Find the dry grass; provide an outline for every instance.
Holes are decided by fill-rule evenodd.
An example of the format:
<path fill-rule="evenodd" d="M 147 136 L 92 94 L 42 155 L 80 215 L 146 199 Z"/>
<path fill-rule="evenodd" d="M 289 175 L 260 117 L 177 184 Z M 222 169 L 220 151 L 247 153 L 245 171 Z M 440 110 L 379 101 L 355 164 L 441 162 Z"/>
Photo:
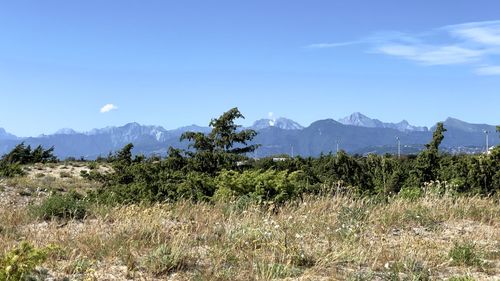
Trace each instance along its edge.
<path fill-rule="evenodd" d="M 25 240 L 38 246 L 57 245 L 59 249 L 44 266 L 56 277 L 69 277 L 73 280 L 253 280 L 445 280 L 454 276 L 472 277 L 476 280 L 497 280 L 500 276 L 500 205 L 498 199 L 473 197 L 463 198 L 425 198 L 415 201 L 398 199 L 382 204 L 342 197 L 311 198 L 301 202 L 293 202 L 274 212 L 253 204 L 221 203 L 216 204 L 183 202 L 150 206 L 129 206 L 114 208 L 99 206 L 90 210 L 92 215 L 83 221 L 71 221 L 66 224 L 58 221 L 42 222 L 29 216 L 25 206 L 0 208 L 0 253 Z M 451 259 L 460 248 L 455 248 L 467 242 L 474 245 L 470 250 L 478 262 L 466 263 Z"/>

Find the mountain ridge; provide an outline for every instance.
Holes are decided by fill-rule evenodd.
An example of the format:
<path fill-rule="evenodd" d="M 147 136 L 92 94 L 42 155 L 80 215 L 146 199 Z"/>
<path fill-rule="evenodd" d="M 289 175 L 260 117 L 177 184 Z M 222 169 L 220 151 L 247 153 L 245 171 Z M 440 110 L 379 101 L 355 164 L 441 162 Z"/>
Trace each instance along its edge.
<path fill-rule="evenodd" d="M 343 118 L 338 119 L 338 123 L 339 122 L 345 125 L 350 125 L 362 127 L 377 128 L 389 128 L 396 129 L 403 132 L 408 131 L 428 131 L 428 128 L 424 126 L 416 126 L 409 124 L 409 122 L 403 119 L 403 120 L 397 123 L 391 123 L 383 122 L 378 119 L 373 119 L 359 112 L 356 112 L 352 114 Z"/>
<path fill-rule="evenodd" d="M 304 128 L 303 126 L 296 122 L 290 119 L 282 117 L 278 117 L 280 118 L 274 118 L 260 119 L 254 122 L 252 126 L 249 127 L 250 129 L 259 130 L 270 127 L 275 127 L 286 130 L 299 130 Z"/>
<path fill-rule="evenodd" d="M 283 153 L 289 153 L 293 151 L 295 155 L 314 156 L 336 150 L 336 145 L 350 153 L 365 153 L 374 152 L 383 153 L 390 149 L 394 150 L 396 143 L 395 138 L 399 137 L 402 143 L 411 149 L 402 152 L 412 153 L 421 149 L 432 138 L 432 130 L 405 130 L 392 126 L 380 126 L 378 119 L 373 119 L 358 114 L 355 118 L 372 123 L 362 123 L 344 124 L 331 118 L 316 121 L 305 127 L 290 119 L 284 118 L 258 120 L 251 126 L 246 128 L 256 129 L 259 133 L 253 143 L 263 144 L 254 155 L 259 157 Z M 179 141 L 180 136 L 187 131 L 196 131 L 208 133 L 211 128 L 195 125 L 186 126 L 171 130 L 167 130 L 160 126 L 148 125 L 142 125 L 133 121 L 122 126 L 111 126 L 99 129 L 93 129 L 87 132 L 80 132 L 67 128 L 59 130 L 54 134 L 37 137 L 19 138 L 0 128 L 0 155 L 6 153 L 16 144 L 23 141 L 31 145 L 55 146 L 57 155 L 61 158 L 83 156 L 90 159 L 120 149 L 124 145 L 131 142 L 135 145 L 134 153 L 141 153 L 146 155 L 157 154 L 165 155 L 169 146 L 187 148 L 188 143 Z M 468 123 L 455 118 L 449 117 L 444 122 L 446 130 L 442 147 L 447 147 L 451 151 L 463 151 L 463 147 L 476 147 L 474 151 L 481 151 L 485 141 L 484 130 L 489 130 L 493 136 L 495 129 L 494 125 Z M 498 138 L 490 137 L 490 145 L 498 144 Z"/>
<path fill-rule="evenodd" d="M 0 128 L 0 140 L 13 140 L 18 139 L 18 137 L 12 134 L 7 132 L 4 128 Z"/>

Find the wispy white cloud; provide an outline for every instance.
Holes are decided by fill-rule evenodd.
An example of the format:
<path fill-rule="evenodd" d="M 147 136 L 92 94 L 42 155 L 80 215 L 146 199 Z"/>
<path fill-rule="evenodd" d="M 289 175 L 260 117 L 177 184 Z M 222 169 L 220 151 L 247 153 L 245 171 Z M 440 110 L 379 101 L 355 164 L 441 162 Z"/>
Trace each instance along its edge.
<path fill-rule="evenodd" d="M 475 68 L 474 73 L 481 75 L 498 75 L 499 70 L 499 66 L 486 66 L 491 59 L 500 55 L 500 20 L 496 21 L 474 22 L 441 27 L 418 34 L 410 34 L 398 32 L 389 32 L 379 33 L 372 35 L 360 40 L 344 42 L 313 44 L 306 47 L 314 49 L 342 47 L 357 44 L 368 45 L 371 53 L 375 53 L 393 56 L 412 61 L 420 65 L 449 65 L 466 64 Z"/>
<path fill-rule="evenodd" d="M 111 111 L 114 110 L 118 109 L 118 107 L 113 104 L 107 104 L 102 107 L 101 106 L 100 112 L 102 113 L 106 113 Z"/>
<path fill-rule="evenodd" d="M 479 75 L 500 75 L 500 66 L 482 66 L 484 67 L 480 67 L 475 70 L 475 73 Z"/>
<path fill-rule="evenodd" d="M 426 65 L 440 65 L 461 64 L 479 61 L 484 54 L 480 51 L 474 50 L 452 45 L 446 46 L 440 46 L 418 45 L 414 46 L 410 45 L 396 44 L 387 44 L 379 47 L 376 50 L 381 53 L 394 56 L 400 57 Z"/>
<path fill-rule="evenodd" d="M 322 49 L 340 47 L 366 43 L 366 40 L 359 40 L 355 41 L 340 42 L 334 43 L 320 43 L 312 44 L 305 46 L 305 48 L 314 49 Z"/>
<path fill-rule="evenodd" d="M 500 46 L 500 21 L 488 21 L 486 22 L 475 22 L 456 25 L 452 25 L 444 27 L 444 31 L 445 30 L 449 31 L 451 35 L 455 36 L 462 39 L 480 44 L 498 46 Z"/>

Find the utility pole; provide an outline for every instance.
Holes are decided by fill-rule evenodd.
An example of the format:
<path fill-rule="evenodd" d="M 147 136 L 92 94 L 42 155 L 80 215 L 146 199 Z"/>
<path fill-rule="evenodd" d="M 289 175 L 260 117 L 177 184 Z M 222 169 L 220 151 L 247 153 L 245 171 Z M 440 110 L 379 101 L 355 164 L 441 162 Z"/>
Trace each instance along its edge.
<path fill-rule="evenodd" d="M 336 141 L 336 155 L 338 155 L 339 151 L 339 142 L 340 142 L 338 138 Z"/>
<path fill-rule="evenodd" d="M 486 151 L 485 149 L 486 154 L 488 154 L 489 148 L 489 132 L 488 130 L 484 130 L 486 141 Z"/>
<path fill-rule="evenodd" d="M 401 157 L 401 146 L 400 137 L 397 136 L 396 138 L 397 142 L 398 155 L 398 159 L 402 158 Z"/>
<path fill-rule="evenodd" d="M 294 158 L 294 147 L 295 146 L 291 145 L 291 157 Z"/>

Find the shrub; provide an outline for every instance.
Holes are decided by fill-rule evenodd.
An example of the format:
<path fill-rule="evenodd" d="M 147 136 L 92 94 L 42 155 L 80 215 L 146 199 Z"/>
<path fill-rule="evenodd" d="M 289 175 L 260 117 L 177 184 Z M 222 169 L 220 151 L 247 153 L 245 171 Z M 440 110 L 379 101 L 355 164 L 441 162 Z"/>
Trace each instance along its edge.
<path fill-rule="evenodd" d="M 71 173 L 65 171 L 61 171 L 59 174 L 61 178 L 70 178 L 72 177 Z"/>
<path fill-rule="evenodd" d="M 60 194 L 54 194 L 49 197 L 43 201 L 40 205 L 32 207 L 31 210 L 32 214 L 38 218 L 45 220 L 50 220 L 54 218 L 61 219 L 83 219 L 87 215 L 88 203 L 83 197 L 82 195 L 75 192 L 70 192 L 64 195 Z"/>
<path fill-rule="evenodd" d="M 478 251 L 474 243 L 468 242 L 463 242 L 461 243 L 455 243 L 453 248 L 449 251 L 449 256 L 455 264 L 460 265 L 472 266 L 475 265 L 480 265 L 481 261 L 478 255 Z"/>
<path fill-rule="evenodd" d="M 395 262 L 394 264 L 390 265 L 387 272 L 385 272 L 383 280 L 402 280 L 426 281 L 431 280 L 430 271 L 422 262 L 414 260 L 410 258 L 405 260 L 401 262 Z M 405 276 L 403 279 L 401 279 L 401 273 Z"/>
<path fill-rule="evenodd" d="M 302 189 L 301 176 L 301 171 L 290 173 L 287 171 L 276 171 L 271 169 L 266 171 L 258 170 L 252 170 L 241 172 L 224 170 L 215 178 L 215 182 L 217 189 L 215 196 L 215 200 L 226 200 L 243 195 L 247 195 L 259 202 L 268 201 L 272 201 L 275 203 L 282 203 L 287 200 L 292 199 L 299 195 Z"/>
<path fill-rule="evenodd" d="M 405 187 L 399 192 L 399 196 L 404 199 L 413 200 L 411 201 L 416 200 L 421 197 L 422 197 L 423 193 L 421 188 L 417 187 Z"/>
<path fill-rule="evenodd" d="M 0 280 L 10 280 L 14 281 L 27 280 L 37 280 L 35 276 L 41 274 L 35 269 L 39 266 L 47 259 L 47 255 L 52 249 L 52 247 L 42 248 L 37 248 L 26 242 L 21 242 L 17 247 L 3 255 L 0 259 Z"/>
<path fill-rule="evenodd" d="M 98 166 L 96 162 L 89 162 L 87 166 L 90 170 L 94 170 L 98 168 Z"/>
<path fill-rule="evenodd" d="M 96 170 L 91 170 L 89 171 L 85 170 L 81 170 L 80 172 L 80 176 L 85 179 L 92 181 L 103 182 L 109 181 L 109 178 L 104 174 L 100 173 Z"/>
<path fill-rule="evenodd" d="M 188 260 L 186 255 L 183 251 L 173 249 L 168 245 L 162 244 L 146 257 L 144 261 L 144 265 L 147 270 L 158 276 L 167 274 L 177 270 L 181 270 L 185 268 L 188 264 Z"/>
<path fill-rule="evenodd" d="M 25 173 L 19 164 L 15 163 L 14 164 L 10 164 L 4 161 L 0 161 L 0 177 L 8 177 L 6 178 L 13 177 L 19 175 L 24 175 Z"/>

